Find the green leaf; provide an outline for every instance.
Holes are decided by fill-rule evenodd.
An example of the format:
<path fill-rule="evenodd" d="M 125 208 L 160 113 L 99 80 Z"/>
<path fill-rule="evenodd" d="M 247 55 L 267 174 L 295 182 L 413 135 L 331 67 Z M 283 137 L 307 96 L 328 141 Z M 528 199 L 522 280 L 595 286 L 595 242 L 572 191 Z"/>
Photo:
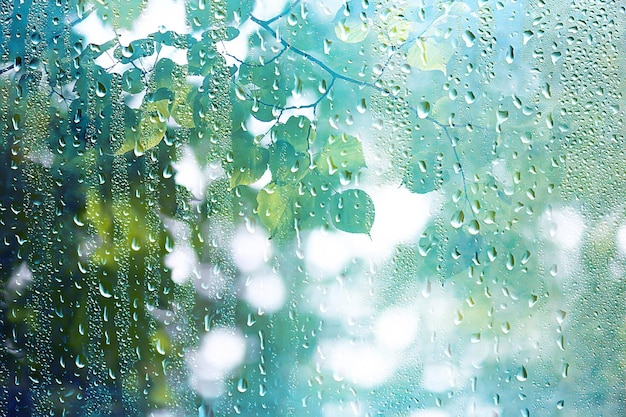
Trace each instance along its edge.
<path fill-rule="evenodd" d="M 315 159 L 315 167 L 324 175 L 334 179 L 338 182 L 340 177 L 350 178 L 360 170 L 366 166 L 361 143 L 356 137 L 347 134 L 343 134 L 338 136 L 334 135 L 329 136 L 322 150 Z"/>
<path fill-rule="evenodd" d="M 365 191 L 358 189 L 352 189 L 344 192 L 335 194 L 332 199 L 330 205 L 330 213 L 333 224 L 340 230 L 351 233 L 362 233 L 369 234 L 374 222 L 375 214 L 374 204 L 371 198 Z"/>
<path fill-rule="evenodd" d="M 295 219 L 293 205 L 294 207 L 295 196 L 297 192 L 295 185 L 279 185 L 275 183 L 270 183 L 260 191 L 257 197 L 258 208 L 257 208 L 259 217 L 270 233 L 270 237 L 274 237 L 276 234 L 283 235 L 290 230 L 295 228 L 294 218 Z"/>
<path fill-rule="evenodd" d="M 407 63 L 413 67 L 426 71 L 433 71 L 435 70 L 442 71 L 445 76 L 446 73 L 446 66 L 455 51 L 447 41 L 439 41 L 432 38 L 428 38 L 420 37 L 409 49 L 407 55 Z"/>
<path fill-rule="evenodd" d="M 311 124 L 309 119 L 303 116 L 292 116 L 283 124 L 277 124 L 272 130 L 272 134 L 275 138 L 276 141 L 281 140 L 288 142 L 293 146 L 296 152 L 306 152 L 309 148 L 309 144 L 313 139 L 314 131 L 310 128 Z"/>
<path fill-rule="evenodd" d="M 259 217 L 270 233 L 272 238 L 286 238 L 292 236 L 296 229 L 302 229 L 308 227 L 323 226 L 328 224 L 328 210 L 333 190 L 327 179 L 314 170 L 308 170 L 301 180 L 295 183 L 279 184 L 273 181 L 257 194 L 257 210 Z"/>
<path fill-rule="evenodd" d="M 193 44 L 187 51 L 189 73 L 196 75 L 208 75 L 212 68 L 215 60 L 218 54 L 211 40 L 204 38 L 202 40 Z"/>
<path fill-rule="evenodd" d="M 142 71 L 137 68 L 132 68 L 126 71 L 125 71 L 122 77 L 122 89 L 127 92 L 131 94 L 136 94 L 144 90 L 145 86 L 144 84 L 143 75 Z"/>
<path fill-rule="evenodd" d="M 302 179 L 308 173 L 310 164 L 309 157 L 306 153 L 296 152 L 293 146 L 289 143 L 283 140 L 279 140 L 269 148 L 270 153 L 269 166 L 272 176 L 273 181 L 279 184 L 294 183 Z"/>
<path fill-rule="evenodd" d="M 130 42 L 128 46 L 123 46 L 115 50 L 114 56 L 123 64 L 129 63 L 139 58 L 151 56 L 155 53 L 155 43 L 153 39 L 145 38 L 144 39 L 140 39 Z"/>
<path fill-rule="evenodd" d="M 155 41 L 164 45 L 172 46 L 181 49 L 187 49 L 197 41 L 190 35 L 186 34 L 179 34 L 175 32 L 171 31 L 166 31 L 164 32 L 156 32 L 152 35 Z"/>
<path fill-rule="evenodd" d="M 335 33 L 338 39 L 344 42 L 349 43 L 358 43 L 363 41 L 368 36 L 370 29 L 367 23 L 360 20 L 348 20 L 344 19 L 335 26 Z"/>
<path fill-rule="evenodd" d="M 232 139 L 233 155 L 233 170 L 230 180 L 230 187 L 233 188 L 239 185 L 247 185 L 255 182 L 260 179 L 267 169 L 269 160 L 269 151 L 262 147 L 255 145 L 252 138 L 244 137 L 237 137 Z"/>
<path fill-rule="evenodd" d="M 115 155 L 120 155 L 133 150 L 137 156 L 158 145 L 164 137 L 166 130 L 166 120 L 169 116 L 171 104 L 171 100 L 166 98 L 156 101 L 145 101 L 141 108 L 141 117 L 136 135 L 126 135 L 126 139 L 123 145 L 116 151 Z M 166 96 L 165 92 L 161 89 L 150 97 L 161 97 Z"/>

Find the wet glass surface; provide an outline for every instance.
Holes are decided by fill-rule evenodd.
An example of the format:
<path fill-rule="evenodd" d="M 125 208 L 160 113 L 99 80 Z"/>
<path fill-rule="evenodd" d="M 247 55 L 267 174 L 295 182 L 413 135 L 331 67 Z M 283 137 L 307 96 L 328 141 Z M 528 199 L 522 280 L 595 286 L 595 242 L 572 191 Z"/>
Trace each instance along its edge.
<path fill-rule="evenodd" d="M 2 0 L 0 50 L 0 409 L 8 416 L 396 416 L 400 417 L 624 415 L 626 249 L 624 111 L 624 35 L 626 8 L 613 1 L 432 0 L 288 1 L 60 0 L 56 2 Z"/>

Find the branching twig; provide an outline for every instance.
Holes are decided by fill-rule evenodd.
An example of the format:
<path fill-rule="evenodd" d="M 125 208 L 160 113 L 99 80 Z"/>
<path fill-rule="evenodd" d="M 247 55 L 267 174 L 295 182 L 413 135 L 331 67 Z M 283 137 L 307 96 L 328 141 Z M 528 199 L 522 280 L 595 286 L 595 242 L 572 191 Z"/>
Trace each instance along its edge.
<path fill-rule="evenodd" d="M 373 82 L 369 82 L 353 78 L 340 73 L 336 71 L 318 58 L 301 49 L 298 48 L 280 36 L 275 30 L 270 27 L 271 23 L 287 15 L 298 2 L 297 0 L 285 11 L 271 19 L 267 20 L 260 20 L 251 14 L 250 19 L 264 29 L 278 41 L 284 49 L 280 53 L 288 50 L 316 65 L 332 77 L 331 85 L 337 80 L 341 80 L 358 86 L 361 88 L 369 88 L 381 93 L 385 96 L 389 96 L 394 100 L 400 101 L 413 113 L 417 116 L 418 112 L 416 108 L 407 103 L 405 99 L 397 96 L 391 92 L 388 88 L 378 85 L 378 82 L 382 76 L 382 74 Z M 470 204 L 467 188 L 467 180 L 460 157 L 453 139 L 448 129 L 462 127 L 455 125 L 446 125 L 438 121 L 430 115 L 424 118 L 443 130 L 450 143 L 461 177 L 466 204 Z M 406 41 L 400 46 L 394 49 L 393 53 L 388 57 L 383 67 L 383 71 L 397 52 L 406 45 L 418 38 L 430 28 L 437 19 L 424 28 L 418 36 Z M 311 108 L 316 109 L 318 104 L 327 96 L 328 90 L 313 103 L 307 105 L 283 107 L 280 108 L 281 112 L 287 110 L 303 108 Z M 272 107 L 277 106 L 257 100 L 260 104 Z"/>

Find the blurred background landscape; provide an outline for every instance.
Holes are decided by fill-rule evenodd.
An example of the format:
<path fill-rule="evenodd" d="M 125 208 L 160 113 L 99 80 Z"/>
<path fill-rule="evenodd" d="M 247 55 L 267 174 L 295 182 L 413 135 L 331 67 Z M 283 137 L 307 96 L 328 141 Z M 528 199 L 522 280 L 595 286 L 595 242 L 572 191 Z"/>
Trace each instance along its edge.
<path fill-rule="evenodd" d="M 0 409 L 8 416 L 396 416 L 401 417 L 626 415 L 626 280 L 626 148 L 624 144 L 624 49 L 625 7 L 606 1 L 377 0 L 347 1 L 116 0 L 0 1 L 0 103 L 2 110 L 0 157 Z"/>

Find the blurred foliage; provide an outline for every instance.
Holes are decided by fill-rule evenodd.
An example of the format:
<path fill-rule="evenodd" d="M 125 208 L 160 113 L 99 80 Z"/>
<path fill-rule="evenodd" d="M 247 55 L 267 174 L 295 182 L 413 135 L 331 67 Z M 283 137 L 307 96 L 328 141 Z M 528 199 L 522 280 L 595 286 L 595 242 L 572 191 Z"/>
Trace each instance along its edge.
<path fill-rule="evenodd" d="M 127 42 L 125 38 L 151 4 L 147 1 L 68 1 L 52 3 L 33 0 L 3 4 L 1 11 L 0 103 L 3 111 L 0 148 L 0 329 L 0 409 L 17 416 L 264 415 L 357 415 L 422 416 L 419 410 L 435 408 L 448 415 L 570 415 L 624 415 L 624 275 L 626 259 L 619 246 L 626 181 L 623 150 L 623 47 L 618 43 L 624 23 L 623 9 L 594 0 L 588 7 L 576 4 L 430 0 L 415 3 L 387 0 L 337 3 L 296 0 L 275 11 L 268 2 L 184 2 L 188 34 L 162 28 Z M 402 187 L 433 199 L 425 224 L 413 241 L 397 244 L 389 258 L 377 261 L 356 253 L 337 275 L 320 273 L 307 260 L 306 242 L 319 234 L 376 240 L 376 186 Z M 267 311 L 248 300 L 255 278 L 236 261 L 238 230 L 256 230 L 276 252 L 263 257 L 263 271 L 284 277 L 285 301 L 276 311 Z M 203 344 L 216 328 L 241 334 L 247 348 L 243 361 L 229 367 L 202 357 Z M 400 308 L 420 323 L 415 338 L 397 348 L 379 337 L 399 334 L 380 318 Z M 200 191 L 176 179 L 182 162 L 196 166 Z M 95 44 L 79 27 L 102 22 L 110 38 Z M 432 371 L 449 373 L 445 386 L 432 386 Z M 222 372 L 217 380 L 204 374 L 212 366 Z M 573 237 L 563 239 L 563 229 L 572 228 Z"/>

